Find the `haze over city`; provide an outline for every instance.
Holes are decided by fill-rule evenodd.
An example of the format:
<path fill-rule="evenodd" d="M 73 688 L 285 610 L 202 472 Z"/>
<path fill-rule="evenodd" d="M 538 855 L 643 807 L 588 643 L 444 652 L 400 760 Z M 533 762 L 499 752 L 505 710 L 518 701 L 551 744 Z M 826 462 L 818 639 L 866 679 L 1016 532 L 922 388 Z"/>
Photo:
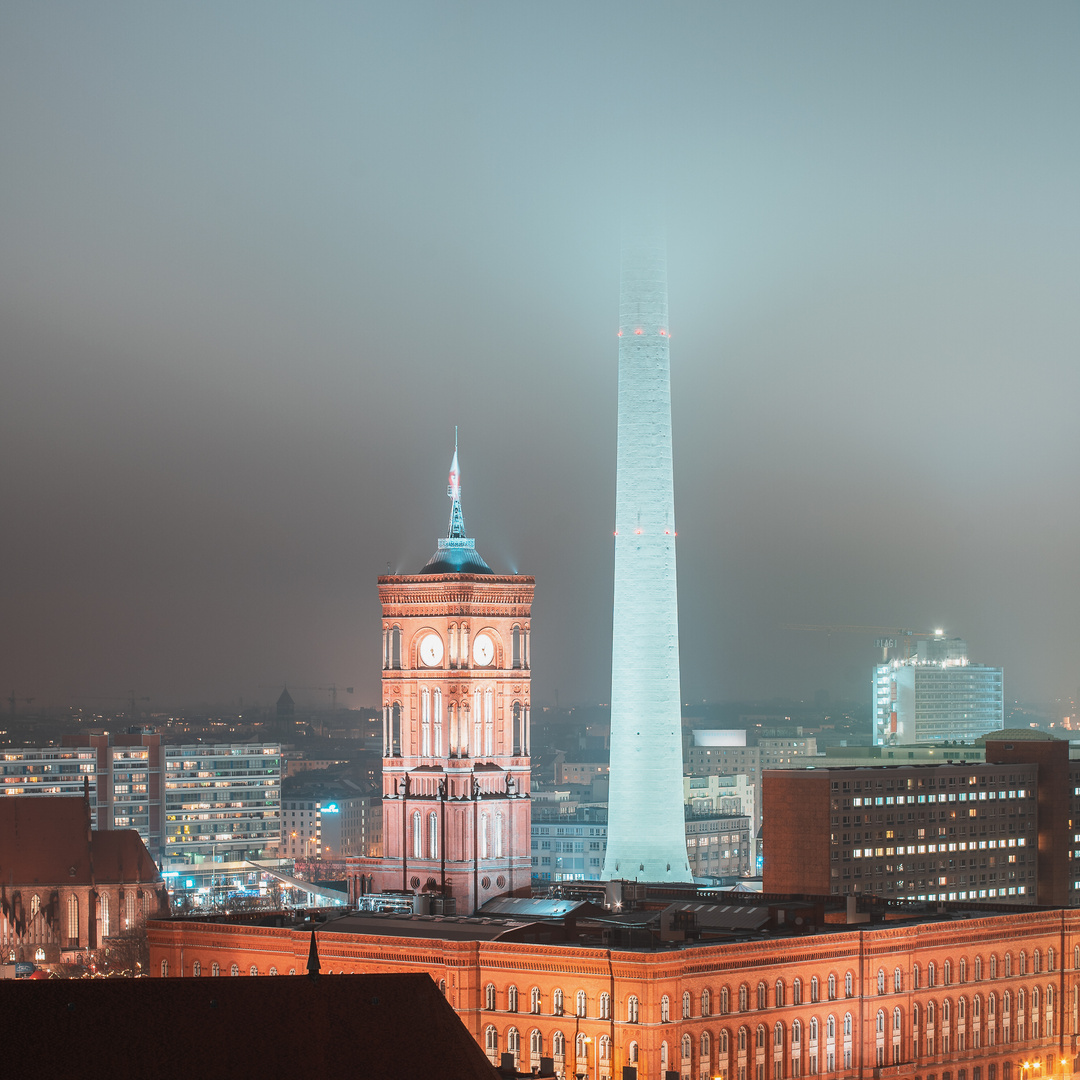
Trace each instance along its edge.
<path fill-rule="evenodd" d="M 1073 695 L 1078 684 L 1077 571 L 1080 211 L 1077 204 L 1080 11 L 1072 4 L 935 6 L 636 4 L 182 5 L 10 3 L 0 13 L 0 133 L 6 161 L 0 195 L 0 507 L 0 688 L 45 704 L 132 692 L 156 700 L 272 699 L 280 684 L 355 686 L 354 704 L 379 700 L 378 573 L 419 571 L 447 526 L 446 477 L 458 425 L 466 527 L 495 571 L 534 574 L 533 702 L 607 702 L 610 682 L 620 202 L 641 175 L 663 180 L 667 218 L 683 700 L 766 696 L 869 695 L 870 638 L 792 631 L 788 623 L 944 627 L 969 641 L 973 660 L 1004 667 L 1009 700 Z"/>

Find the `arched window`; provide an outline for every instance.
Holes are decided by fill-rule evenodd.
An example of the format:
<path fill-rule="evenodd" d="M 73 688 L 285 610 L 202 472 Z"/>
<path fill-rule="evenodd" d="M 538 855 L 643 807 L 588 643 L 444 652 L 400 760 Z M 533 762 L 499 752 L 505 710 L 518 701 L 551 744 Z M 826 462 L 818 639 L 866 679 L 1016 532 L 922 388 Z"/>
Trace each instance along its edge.
<path fill-rule="evenodd" d="M 230 971 L 230 975 L 233 977 L 239 976 L 239 965 L 235 963 L 231 965 Z"/>
<path fill-rule="evenodd" d="M 830 974 L 828 978 L 828 998 L 830 1001 L 836 999 L 837 982 L 835 974 Z"/>
<path fill-rule="evenodd" d="M 251 965 L 249 971 L 249 976 L 258 976 L 258 970 L 257 965 Z"/>
<path fill-rule="evenodd" d="M 539 1014 L 541 1011 L 541 992 L 539 987 L 533 987 L 530 992 L 530 1012 L 533 1014 Z"/>
<path fill-rule="evenodd" d="M 661 1022 L 664 1023 L 670 1022 L 670 1000 L 668 995 L 662 995 L 660 1006 L 661 1012 Z"/>
<path fill-rule="evenodd" d="M 507 991 L 507 1011 L 515 1014 L 518 1010 L 518 988 L 514 985 L 510 985 Z"/>
<path fill-rule="evenodd" d="M 1018 957 L 1017 974 L 1022 976 L 1026 974 L 1026 962 L 1027 960 L 1025 951 L 1021 950 Z"/>
<path fill-rule="evenodd" d="M 565 1058 L 565 1037 L 564 1033 L 560 1031 L 556 1031 L 552 1037 L 553 1055 L 557 1058 Z"/>
<path fill-rule="evenodd" d="M 877 976 L 877 992 L 879 995 L 885 993 L 885 974 L 884 969 L 879 969 Z"/>
<path fill-rule="evenodd" d="M 876 1018 L 876 1031 L 879 1033 L 883 1033 L 885 1029 L 885 1015 L 883 1010 L 878 1010 Z"/>
<path fill-rule="evenodd" d="M 688 1033 L 683 1035 L 681 1042 L 682 1058 L 685 1061 L 689 1061 L 692 1056 L 692 1041 L 691 1037 Z"/>
<path fill-rule="evenodd" d="M 975 957 L 974 966 L 974 977 L 975 981 L 981 981 L 983 976 L 983 967 L 981 954 Z"/>
<path fill-rule="evenodd" d="M 168 977 L 168 962 L 165 958 L 161 962 L 161 977 L 164 978 Z"/>
<path fill-rule="evenodd" d="M 218 962 L 213 962 L 211 969 L 211 977 L 220 977 L 220 966 Z"/>
<path fill-rule="evenodd" d="M 853 973 L 849 970 L 845 975 L 845 997 L 849 998 L 853 996 Z"/>
<path fill-rule="evenodd" d="M 767 990 L 764 982 L 759 982 L 757 989 L 757 1009 L 765 1009 L 767 1006 Z"/>
<path fill-rule="evenodd" d="M 966 1020 L 966 998 L 962 997 L 958 1001 L 958 1020 Z"/>
<path fill-rule="evenodd" d="M 67 946 L 69 949 L 78 947 L 79 932 L 79 905 L 77 896 L 74 893 L 69 896 L 67 904 Z"/>
<path fill-rule="evenodd" d="M 391 744 L 390 748 L 392 757 L 400 757 L 402 752 L 401 715 L 401 705 L 398 701 L 391 705 L 390 715 L 391 727 L 390 740 Z"/>
<path fill-rule="evenodd" d="M 947 959 L 943 962 L 943 984 L 947 986 L 951 985 L 951 962 Z"/>
<path fill-rule="evenodd" d="M 513 756 L 520 756 L 523 752 L 523 727 L 522 722 L 523 714 L 520 702 L 515 701 L 512 706 L 512 730 L 513 752 Z"/>
<path fill-rule="evenodd" d="M 439 843 L 439 825 L 437 813 L 433 812 L 429 814 L 429 836 L 428 840 L 429 848 L 429 853 L 428 857 L 431 859 L 438 859 Z"/>
<path fill-rule="evenodd" d="M 766 1040 L 766 1032 L 764 1024 L 759 1024 L 755 1031 L 755 1046 L 758 1048 L 764 1048 Z"/>
<path fill-rule="evenodd" d="M 591 1039 L 583 1033 L 579 1033 L 576 1038 L 576 1056 L 578 1060 L 586 1060 L 588 1056 L 588 1044 Z"/>
<path fill-rule="evenodd" d="M 579 990 L 576 995 L 576 1016 L 583 1018 L 587 1016 L 587 999 L 585 990 Z"/>
<path fill-rule="evenodd" d="M 638 1062 L 638 1044 L 635 1042 L 630 1042 L 628 1049 L 628 1063 L 635 1066 Z"/>
<path fill-rule="evenodd" d="M 485 1009 L 493 1012 L 496 1008 L 496 988 L 494 984 L 490 983 L 485 986 Z"/>
<path fill-rule="evenodd" d="M 418 810 L 412 814 L 413 830 L 413 858 L 418 859 L 423 859 L 423 842 L 422 819 L 421 812 Z"/>
<path fill-rule="evenodd" d="M 490 849 L 489 832 L 489 816 L 487 812 L 482 812 L 480 816 L 480 834 L 479 838 L 480 846 L 480 857 L 484 859 L 488 858 Z"/>
<path fill-rule="evenodd" d="M 990 961 L 990 979 L 996 979 L 997 975 L 997 958 L 996 954 L 991 954 Z"/>
<path fill-rule="evenodd" d="M 516 1027 L 511 1027 L 507 1033 L 507 1049 L 514 1055 L 515 1059 L 520 1055 L 520 1034 Z"/>
<path fill-rule="evenodd" d="M 913 971 L 912 982 L 913 989 L 919 989 L 920 985 L 921 973 L 919 964 L 915 963 L 913 966 L 912 973 Z"/>
<path fill-rule="evenodd" d="M 421 755 L 425 757 L 431 756 L 431 704 L 430 691 L 424 687 L 421 691 Z"/>
<path fill-rule="evenodd" d="M 496 811 L 494 818 L 495 823 L 494 832 L 494 858 L 501 858 L 503 853 L 503 815 L 501 811 Z"/>
<path fill-rule="evenodd" d="M 552 994 L 552 1003 L 553 1015 L 559 1016 L 563 1014 L 564 1009 L 563 998 L 563 992 L 561 988 L 555 988 Z"/>
<path fill-rule="evenodd" d="M 104 891 L 100 896 L 99 902 L 101 933 L 102 939 L 111 936 L 110 909 L 109 896 Z"/>
<path fill-rule="evenodd" d="M 201 977 L 201 962 L 198 960 L 194 960 L 192 967 L 192 973 L 193 977 Z"/>
<path fill-rule="evenodd" d="M 749 1006 L 749 988 L 745 983 L 739 986 L 739 1011 L 744 1012 L 748 1010 Z"/>
<path fill-rule="evenodd" d="M 903 980 L 901 967 L 896 967 L 894 970 L 894 992 L 898 993 L 902 992 Z"/>
<path fill-rule="evenodd" d="M 701 994 L 701 1013 L 702 1017 L 707 1017 L 711 1015 L 711 1002 L 710 991 L 706 987 Z"/>
<path fill-rule="evenodd" d="M 631 995 L 627 1000 L 627 1021 L 630 1023 L 639 1023 L 639 1003 L 638 999 L 635 995 Z"/>
<path fill-rule="evenodd" d="M 666 1041 L 663 1041 L 660 1045 L 660 1054 L 661 1070 L 665 1072 L 668 1060 L 668 1045 Z"/>
<path fill-rule="evenodd" d="M 484 717 L 485 739 L 485 755 L 491 757 L 494 752 L 494 713 L 493 690 L 489 688 L 484 691 Z"/>
<path fill-rule="evenodd" d="M 973 1016 L 976 1021 L 981 1020 L 981 997 L 977 995 L 973 999 Z"/>
<path fill-rule="evenodd" d="M 810 997 L 811 1003 L 817 1003 L 819 1000 L 819 981 L 816 975 L 811 978 L 811 995 Z"/>
<path fill-rule="evenodd" d="M 1004 971 L 1005 977 L 1011 977 L 1012 973 L 1012 957 L 1011 952 L 1006 952 L 1004 959 Z"/>
<path fill-rule="evenodd" d="M 802 986 L 800 977 L 793 980 L 793 988 L 792 1003 L 795 1005 L 802 1005 Z"/>
<path fill-rule="evenodd" d="M 512 668 L 517 669 L 522 668 L 521 643 L 521 629 L 516 623 L 512 628 Z"/>
<path fill-rule="evenodd" d="M 935 1020 L 935 1003 L 931 1001 L 926 1004 L 926 1022 L 928 1026 L 933 1025 Z"/>
<path fill-rule="evenodd" d="M 443 725 L 442 692 L 436 688 L 433 692 L 433 717 L 434 721 L 432 750 L 435 757 L 443 757 Z"/>
<path fill-rule="evenodd" d="M 919 1004 L 917 1002 L 912 1005 L 912 1022 L 913 1030 L 917 1030 L 919 1026 L 920 1008 Z"/>
<path fill-rule="evenodd" d="M 774 1007 L 783 1007 L 785 1004 L 785 987 L 782 979 L 778 979 L 775 984 L 774 989 Z"/>
<path fill-rule="evenodd" d="M 682 998 L 682 1019 L 689 1019 L 691 1015 L 691 997 L 689 991 L 684 991 Z"/>
<path fill-rule="evenodd" d="M 902 1025 L 902 1016 L 900 1007 L 895 1007 L 893 1011 L 893 1032 L 896 1036 L 900 1034 Z"/>
<path fill-rule="evenodd" d="M 773 1043 L 773 1048 L 775 1053 L 782 1053 L 784 1045 L 784 1030 L 782 1022 L 777 1021 L 774 1026 Z"/>
<path fill-rule="evenodd" d="M 961 957 L 959 961 L 959 980 L 963 985 L 967 980 L 967 974 L 966 957 Z"/>
<path fill-rule="evenodd" d="M 801 1044 L 801 1020 L 795 1019 L 792 1023 L 792 1029 L 791 1040 L 793 1053 L 797 1051 Z"/>
<path fill-rule="evenodd" d="M 711 1054 L 711 1050 L 710 1033 L 707 1031 L 703 1031 L 700 1038 L 699 1049 L 701 1059 L 703 1066 L 708 1064 Z"/>
<path fill-rule="evenodd" d="M 124 898 L 125 902 L 125 929 L 129 930 L 135 928 L 136 916 L 136 896 L 134 891 L 129 889 L 126 893 Z"/>
<path fill-rule="evenodd" d="M 945 1023 L 949 1022 L 951 1018 L 951 1005 L 950 1000 L 946 998 L 942 1005 L 942 1018 Z"/>
<path fill-rule="evenodd" d="M 826 1030 L 827 1038 L 831 1040 L 835 1038 L 835 1016 L 829 1015 L 827 1019 Z"/>
<path fill-rule="evenodd" d="M 718 1045 L 718 1053 L 725 1055 L 729 1052 L 729 1033 L 727 1029 L 723 1029 L 719 1034 Z"/>
<path fill-rule="evenodd" d="M 533 1029 L 530 1034 L 530 1058 L 538 1058 L 542 1055 L 543 1045 L 542 1033 L 537 1029 Z"/>
<path fill-rule="evenodd" d="M 390 667 L 396 670 L 401 668 L 402 638 L 401 628 L 396 625 L 392 627 L 390 634 Z"/>
<path fill-rule="evenodd" d="M 599 1059 L 601 1062 L 610 1061 L 611 1055 L 611 1043 L 609 1035 L 602 1035 L 599 1040 Z"/>
<path fill-rule="evenodd" d="M 1047 949 L 1047 971 L 1051 972 L 1055 970 L 1055 956 L 1054 949 L 1051 947 Z"/>
<path fill-rule="evenodd" d="M 810 1040 L 814 1042 L 818 1040 L 819 1033 L 818 1020 L 816 1017 L 812 1017 L 810 1021 Z"/>
<path fill-rule="evenodd" d="M 852 1033 L 852 1018 L 850 1013 L 846 1013 L 844 1019 L 843 1032 L 845 1036 L 850 1036 Z"/>
<path fill-rule="evenodd" d="M 278 970 L 275 966 L 271 966 L 269 970 L 269 976 L 278 976 Z M 443 984 L 441 988 L 442 988 L 445 993 L 445 985 Z"/>
<path fill-rule="evenodd" d="M 927 986 L 933 988 L 936 983 L 936 967 L 933 961 L 930 961 L 927 966 Z"/>
<path fill-rule="evenodd" d="M 610 996 L 606 991 L 600 995 L 599 1002 L 599 1017 L 604 1020 L 611 1020 L 611 1015 L 610 1009 L 611 1007 L 611 1001 Z"/>
<path fill-rule="evenodd" d="M 739 1028 L 738 1037 L 738 1050 L 745 1050 L 747 1047 L 747 1028 L 744 1026 Z"/>
<path fill-rule="evenodd" d="M 730 1011 L 730 992 L 728 987 L 724 986 L 721 990 L 720 999 L 720 1011 L 721 1015 L 727 1015 Z"/>

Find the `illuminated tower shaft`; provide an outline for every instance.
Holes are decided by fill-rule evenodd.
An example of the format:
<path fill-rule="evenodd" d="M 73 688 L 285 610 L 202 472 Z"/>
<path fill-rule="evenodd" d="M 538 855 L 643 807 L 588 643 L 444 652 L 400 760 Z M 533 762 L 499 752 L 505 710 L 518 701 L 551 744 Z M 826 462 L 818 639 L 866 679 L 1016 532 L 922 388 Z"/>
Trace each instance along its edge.
<path fill-rule="evenodd" d="M 680 688 L 665 245 L 658 235 L 625 241 L 623 249 L 620 314 L 616 516 L 608 840 L 603 878 L 659 882 L 692 880 L 686 853 L 683 805 Z"/>

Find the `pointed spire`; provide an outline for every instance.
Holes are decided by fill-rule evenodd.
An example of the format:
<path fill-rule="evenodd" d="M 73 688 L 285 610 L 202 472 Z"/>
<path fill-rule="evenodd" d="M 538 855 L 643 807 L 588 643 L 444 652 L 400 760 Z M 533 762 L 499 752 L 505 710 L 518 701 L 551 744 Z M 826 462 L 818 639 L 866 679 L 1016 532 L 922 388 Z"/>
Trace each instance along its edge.
<path fill-rule="evenodd" d="M 313 929 L 311 934 L 307 967 L 308 976 L 313 980 L 318 979 L 321 966 L 317 948 L 316 935 Z"/>
<path fill-rule="evenodd" d="M 438 540 L 438 550 L 421 571 L 426 574 L 460 573 L 489 574 L 494 572 L 475 551 L 475 541 L 468 537 L 464 524 L 461 503 L 461 485 L 458 455 L 458 430 L 455 426 L 455 447 L 450 469 L 447 493 L 452 502 L 449 526 L 446 536 Z"/>

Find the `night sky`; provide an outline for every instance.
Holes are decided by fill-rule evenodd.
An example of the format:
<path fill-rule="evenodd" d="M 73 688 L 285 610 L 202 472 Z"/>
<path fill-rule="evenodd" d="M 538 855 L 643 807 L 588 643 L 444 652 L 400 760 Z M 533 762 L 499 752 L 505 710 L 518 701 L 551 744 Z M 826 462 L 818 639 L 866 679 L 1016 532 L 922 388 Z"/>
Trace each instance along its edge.
<path fill-rule="evenodd" d="M 1074 3 L 744 4 L 522 3 L 97 3 L 9 0 L 0 7 L 0 690 L 43 703 L 139 694 L 156 703 L 273 699 L 279 686 L 356 686 L 351 705 L 379 700 L 378 573 L 419 571 L 448 522 L 447 474 L 458 424 L 466 526 L 495 570 L 535 574 L 534 703 L 607 702 L 610 677 L 620 202 L 641 178 L 663 179 L 667 212 L 684 700 L 869 694 L 871 635 L 796 633 L 786 623 L 941 626 L 969 641 L 973 660 L 1003 665 L 1008 700 L 1075 694 L 1079 653 L 1080 417 L 1080 8 Z"/>

